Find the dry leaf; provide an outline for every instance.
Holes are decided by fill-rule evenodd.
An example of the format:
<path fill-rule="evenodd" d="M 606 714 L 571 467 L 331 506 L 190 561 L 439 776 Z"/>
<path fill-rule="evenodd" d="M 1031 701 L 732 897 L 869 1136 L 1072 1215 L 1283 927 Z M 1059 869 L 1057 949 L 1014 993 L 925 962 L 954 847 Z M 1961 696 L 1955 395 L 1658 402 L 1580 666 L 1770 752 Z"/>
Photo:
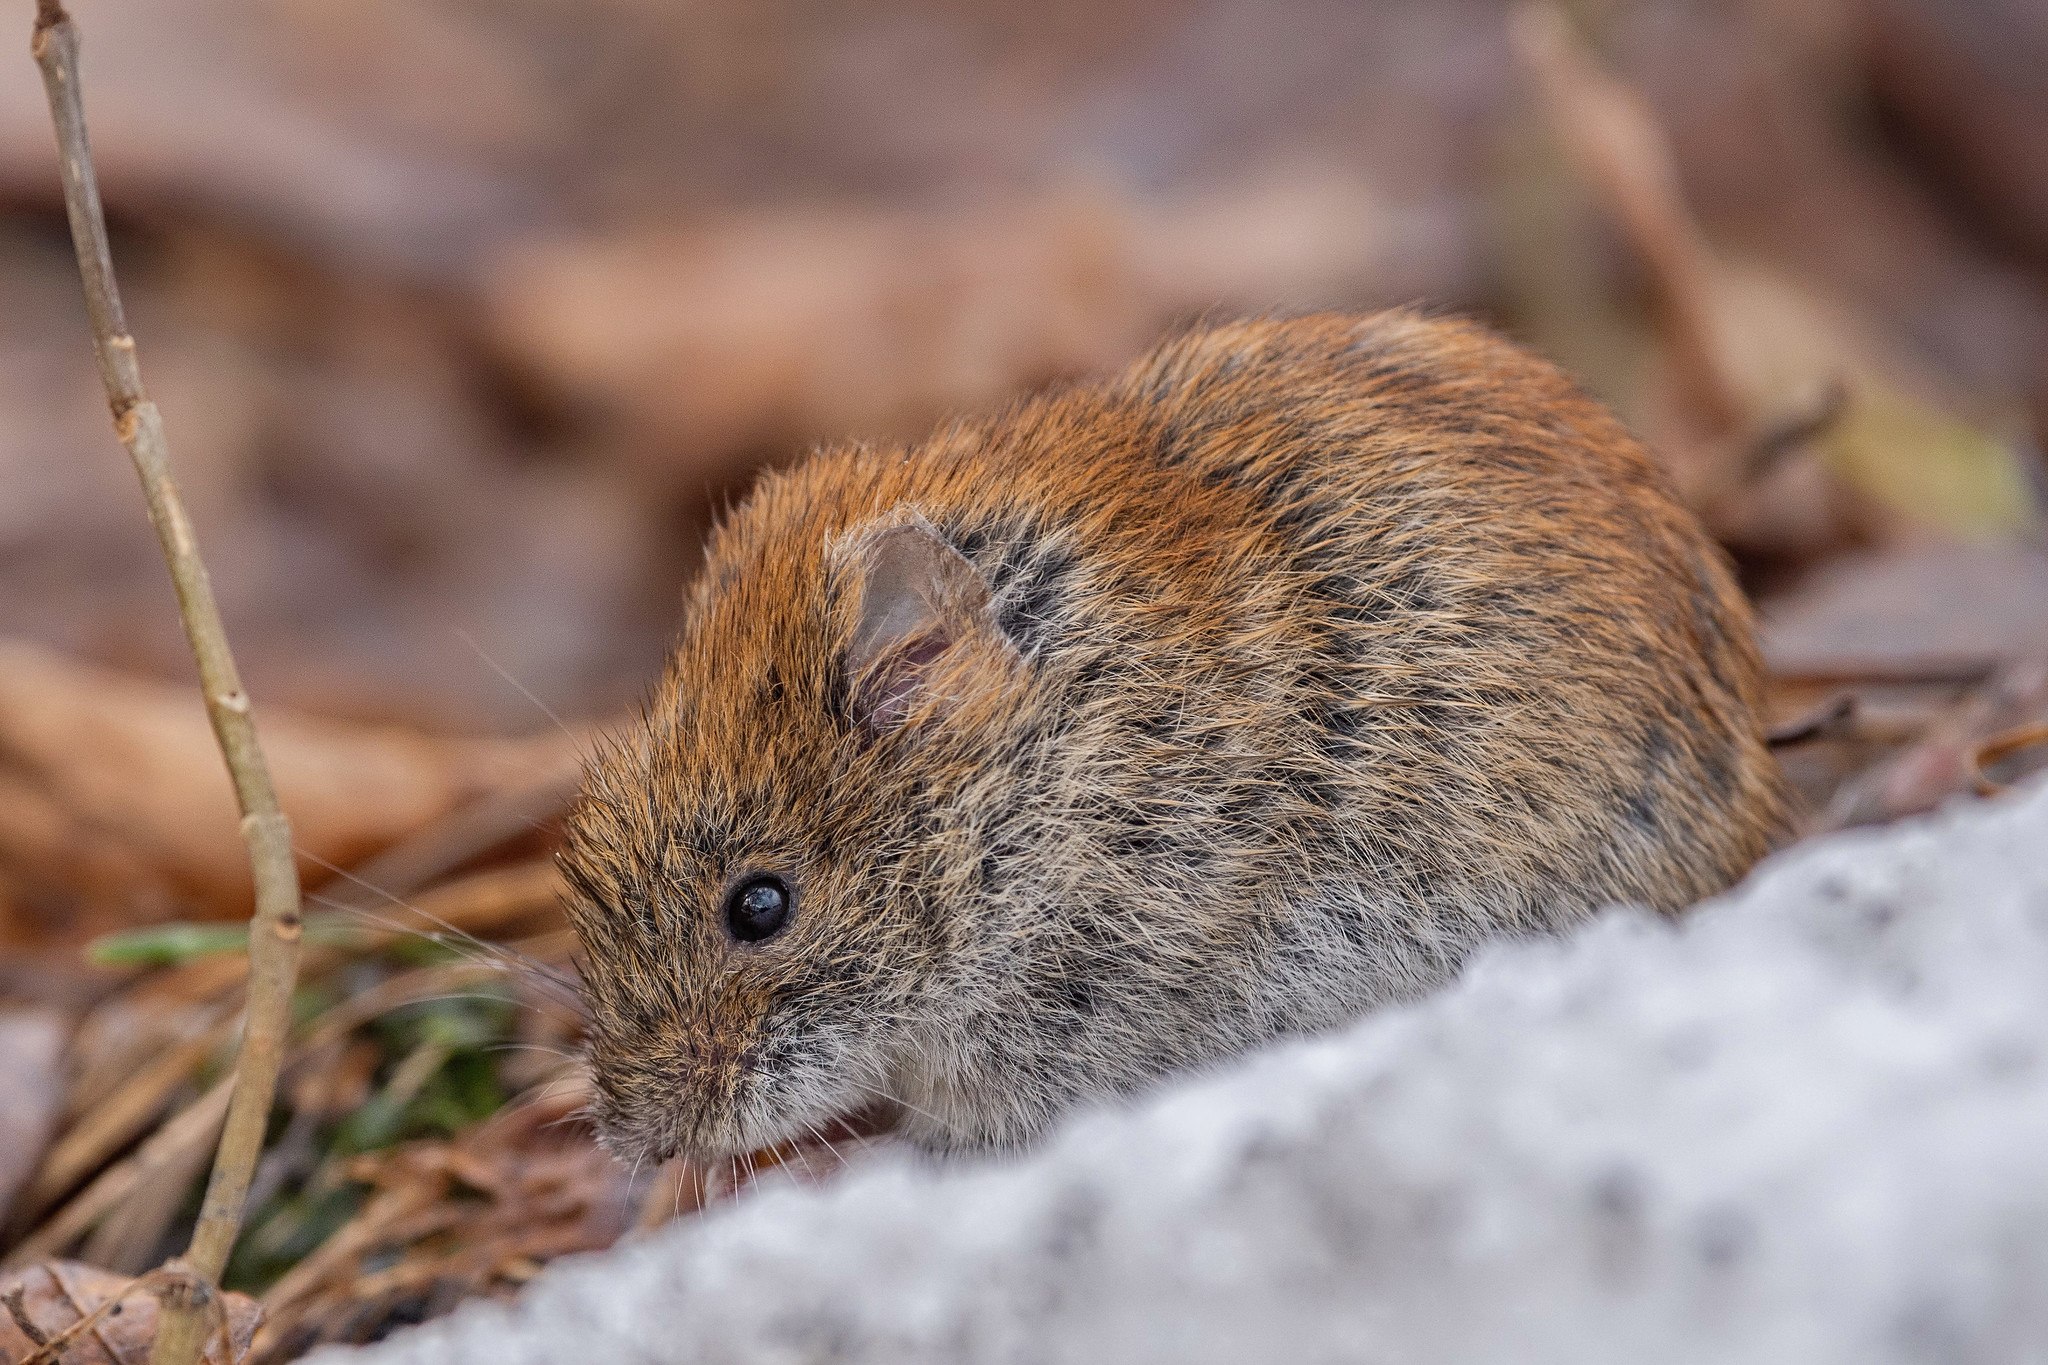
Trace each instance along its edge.
<path fill-rule="evenodd" d="M 830 432 L 866 436 L 905 435 L 940 410 L 983 401 L 1023 384 L 1111 363 L 1142 342 L 1130 271 L 1128 219 L 1118 205 L 1074 199 L 945 217 L 850 210 L 739 217 L 684 231 L 530 245 L 500 260 L 487 298 L 498 344 L 517 365 L 571 398 L 613 405 L 646 430 L 725 457 L 724 475 L 758 449 L 785 446 Z"/>
<path fill-rule="evenodd" d="M 580 1074 L 569 1073 L 451 1141 L 421 1141 L 357 1158 L 348 1174 L 372 1188 L 359 1212 L 263 1296 L 265 1323 L 255 1346 L 258 1360 L 291 1359 L 319 1341 L 367 1341 L 425 1311 L 438 1312 L 467 1296 L 508 1296 L 555 1256 L 606 1248 L 633 1225 L 632 1171 L 595 1145 L 576 1113 L 589 1099 Z"/>
<path fill-rule="evenodd" d="M 0 1105 L 0 1226 L 5 1224 L 13 1198 L 40 1161 L 63 1100 L 62 1059 L 69 1028 L 62 1016 L 46 1008 L 0 1012 L 0 1095 L 7 1097 Z"/>
<path fill-rule="evenodd" d="M 665 449 L 695 452 L 692 477 L 728 478 L 761 453 L 828 437 L 909 437 L 950 411 L 986 406 L 1062 377 L 1102 370 L 1129 358 L 1176 315 L 1220 307 L 1256 310 L 1405 295 L 1420 278 L 1438 278 L 1463 248 L 1454 225 L 1426 210 L 1395 207 L 1354 176 L 1300 169 L 1151 205 L 1092 189 L 943 210 L 890 210 L 845 206 L 733 215 L 685 229 L 538 241 L 508 251 L 494 264 L 486 294 L 493 338 L 511 363 L 565 401 L 617 413 Z"/>
<path fill-rule="evenodd" d="M 1843 558 L 1820 567 L 1792 591 L 1763 605 L 1762 637 L 1766 659 L 1775 674 L 1839 680 L 1927 677 L 1963 678 L 1987 672 L 2006 659 L 2048 649 L 2048 558 L 2027 550 L 1935 544 Z"/>
<path fill-rule="evenodd" d="M 1761 415 L 1796 410 L 1818 388 L 1839 383 L 1847 392 L 1842 414 L 1820 430 L 1814 443 L 1835 476 L 1899 521 L 1973 539 L 2011 538 L 2039 527 L 2042 519 L 2019 449 L 1952 411 L 1937 383 L 1907 356 L 1880 342 L 1874 328 L 1785 275 L 1753 264 L 1720 260 L 1709 274 L 1713 324 L 1729 374 L 1748 411 Z"/>
<path fill-rule="evenodd" d="M 1980 687 L 1974 689 L 1934 721 L 1919 740 L 1843 784 L 1808 830 L 1815 833 L 1892 820 L 1930 810 L 1951 796 L 1975 792 L 1983 776 L 1978 757 L 1988 744 L 2048 720 L 2048 655 L 2036 655 L 2011 662 Z"/>
<path fill-rule="evenodd" d="M 1517 54 L 1534 81 L 1557 133 L 1643 266 L 1657 297 L 1661 347 L 1652 435 L 1672 465 L 1680 490 L 1722 537 L 1781 554 L 1812 554 L 1893 523 L 1918 525 L 1985 540 L 2036 531 L 2044 520 L 2018 448 L 1960 418 L 1924 369 L 1878 340 L 1875 329 L 1800 281 L 1717 252 L 1691 216 L 1666 132 L 1638 92 L 1608 73 L 1558 6 L 1532 0 L 1517 10 L 1512 27 Z M 1816 394 L 1841 393 L 1840 414 L 1812 428 L 1828 469 L 1852 496 L 1845 501 L 1799 466 L 1761 478 L 1751 449 L 1758 436 L 1813 408 Z"/>
<path fill-rule="evenodd" d="M 15 909 L 28 895 L 101 898 L 98 913 L 145 914 L 183 905 L 206 914 L 246 914 L 249 874 L 232 794 L 196 692 L 187 687 L 130 677 L 19 643 L 0 645 L 0 803 L 19 817 L 0 824 L 0 888 L 16 935 L 31 927 Z M 310 858 L 347 867 L 477 797 L 524 785 L 577 762 L 575 740 L 557 732 L 526 740 L 446 739 L 389 726 L 341 722 L 258 708 L 259 729 L 297 845 Z"/>
<path fill-rule="evenodd" d="M 49 1261 L 0 1274 L 0 1299 L 13 1300 L 9 1310 L 0 1312 L 0 1365 L 15 1365 L 33 1355 L 42 1340 L 53 1338 L 111 1299 L 118 1301 L 98 1322 L 67 1345 L 61 1357 L 63 1365 L 127 1365 L 148 1358 L 155 1336 L 158 1300 L 128 1277 L 74 1261 Z M 232 1343 L 238 1357 L 248 1347 L 260 1316 L 256 1304 L 244 1295 L 229 1293 L 223 1296 Z M 210 1365 L 225 1365 L 216 1335 L 201 1358 Z M 22 1326 L 24 1321 L 41 1339 L 29 1335 Z"/>

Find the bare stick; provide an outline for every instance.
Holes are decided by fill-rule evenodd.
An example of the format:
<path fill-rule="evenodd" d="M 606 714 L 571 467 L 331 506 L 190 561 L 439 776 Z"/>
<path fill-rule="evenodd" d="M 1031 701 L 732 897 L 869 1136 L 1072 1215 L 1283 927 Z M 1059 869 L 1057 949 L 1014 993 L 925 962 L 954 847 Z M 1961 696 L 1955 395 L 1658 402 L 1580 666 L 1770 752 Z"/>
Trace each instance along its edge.
<path fill-rule="evenodd" d="M 24 1286 L 18 1284 L 0 1296 L 17 1328 L 34 1346 L 41 1347 L 48 1343 L 48 1336 L 26 1311 Z"/>
<path fill-rule="evenodd" d="M 1712 292 L 1712 255 L 1685 205 L 1670 149 L 1663 131 L 1642 98 L 1601 69 L 1561 9 L 1540 0 L 1530 0 L 1515 11 L 1512 30 L 1517 56 L 1534 78 L 1539 95 L 1566 148 L 1647 267 L 1687 396 L 1704 425 L 1715 434 L 1731 434 L 1743 425 L 1748 407 L 1716 326 Z"/>
<path fill-rule="evenodd" d="M 82 277 L 97 359 L 117 433 L 132 458 L 173 582 L 186 634 L 196 661 L 208 714 L 235 790 L 255 886 L 246 1023 L 223 1133 L 185 1264 L 201 1282 L 201 1292 L 169 1295 L 152 1358 L 155 1365 L 187 1365 L 197 1357 L 207 1330 L 207 1291 L 218 1282 L 240 1228 L 246 1194 L 260 1150 L 287 1036 L 301 934 L 299 889 L 288 823 L 278 803 L 193 530 L 171 475 L 167 442 L 160 413 L 143 388 L 133 338 L 128 333 L 112 267 L 108 237 L 90 152 L 79 84 L 79 37 L 60 0 L 38 0 L 32 47 L 45 84 L 57 139 L 66 207 Z"/>
<path fill-rule="evenodd" d="M 1850 730 L 1858 712 L 1856 694 L 1844 692 L 1831 698 L 1812 710 L 1783 724 L 1771 728 L 1766 735 L 1767 744 L 1773 748 L 1791 747 L 1826 738 L 1833 738 Z"/>

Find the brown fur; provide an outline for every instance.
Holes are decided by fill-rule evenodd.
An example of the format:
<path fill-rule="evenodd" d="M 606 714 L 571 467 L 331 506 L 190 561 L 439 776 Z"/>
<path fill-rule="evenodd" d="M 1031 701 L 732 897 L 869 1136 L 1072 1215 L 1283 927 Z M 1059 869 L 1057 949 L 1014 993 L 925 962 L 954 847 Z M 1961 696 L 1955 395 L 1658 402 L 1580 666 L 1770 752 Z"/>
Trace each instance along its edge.
<path fill-rule="evenodd" d="M 595 763 L 564 854 L 584 949 L 602 1123 L 619 1150 L 719 1157 L 792 1137 L 878 1097 L 901 1104 L 907 1134 L 933 1148 L 993 1147 L 1026 1140 L 1063 1108 L 1282 1036 L 1321 1028 L 1443 979 L 1481 938 L 1556 927 L 1616 900 L 1674 911 L 1729 884 L 1764 852 L 1781 822 L 1780 781 L 1759 729 L 1760 679 L 1749 614 L 1723 560 L 1634 439 L 1551 366 L 1473 325 L 1394 314 L 1238 323 L 1174 338 L 1111 382 L 1033 398 L 905 449 L 834 448 L 764 482 L 715 535 L 673 664 L 637 727 Z M 759 945 L 734 942 L 718 909 L 732 879 L 760 869 L 785 874 L 799 891 L 791 927 Z"/>

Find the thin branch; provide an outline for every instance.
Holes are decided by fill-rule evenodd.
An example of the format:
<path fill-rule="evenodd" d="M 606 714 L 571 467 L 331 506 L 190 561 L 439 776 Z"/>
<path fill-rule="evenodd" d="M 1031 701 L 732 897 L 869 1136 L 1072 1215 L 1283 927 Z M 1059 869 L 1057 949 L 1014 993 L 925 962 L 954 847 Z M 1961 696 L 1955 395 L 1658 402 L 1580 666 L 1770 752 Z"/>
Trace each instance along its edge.
<path fill-rule="evenodd" d="M 25 1286 L 17 1284 L 0 1297 L 17 1328 L 35 1347 L 43 1347 L 50 1338 L 28 1313 L 25 1302 Z"/>
<path fill-rule="evenodd" d="M 1792 747 L 1817 740 L 1837 737 L 1852 728 L 1858 709 L 1856 694 L 1846 692 L 1833 697 L 1807 713 L 1769 730 L 1766 737 L 1767 743 L 1772 748 Z"/>
<path fill-rule="evenodd" d="M 2007 784 L 1991 778 L 1986 770 L 1991 766 L 2022 751 L 2048 745 L 2048 722 L 2036 722 L 2008 730 L 1985 741 L 1974 749 L 1969 757 L 1974 790 L 1979 796 L 1990 797 L 1998 795 L 2007 789 Z"/>
<path fill-rule="evenodd" d="M 191 524 L 172 478 L 162 417 L 142 385 L 135 345 L 123 316 L 87 134 L 79 82 L 79 36 L 60 0 L 38 0 L 32 47 L 45 84 L 57 139 L 66 207 L 82 277 L 97 359 L 117 433 L 132 458 L 173 581 L 182 620 L 199 672 L 206 708 L 236 793 L 255 889 L 247 1018 L 223 1134 L 185 1264 L 207 1289 L 217 1284 L 240 1228 L 246 1193 L 261 1147 L 289 1026 L 301 933 L 299 889 L 288 823 L 280 808 Z M 168 1295 L 153 1357 L 154 1365 L 187 1365 L 197 1357 L 208 1329 L 207 1293 Z"/>
<path fill-rule="evenodd" d="M 1749 408 L 1717 325 L 1712 295 L 1713 256 L 1684 202 L 1675 164 L 1665 133 L 1640 95 L 1603 71 L 1565 14 L 1551 2 L 1528 0 L 1514 11 L 1511 33 L 1518 59 L 1533 77 L 1539 97 L 1566 150 L 1645 264 L 1687 397 L 1706 429 L 1727 436 L 1743 426 Z"/>
<path fill-rule="evenodd" d="M 1983 766 L 2036 741 L 2024 728 L 2048 706 L 2048 652 L 2014 658 L 1932 721 L 1914 743 L 1841 785 L 1823 812 L 1809 822 L 1807 833 L 1825 832 L 1889 820 L 1931 809 L 1945 798 L 1986 782 Z"/>
<path fill-rule="evenodd" d="M 105 1319 L 118 1312 L 128 1296 L 142 1290 L 155 1293 L 164 1304 L 180 1297 L 190 1297 L 201 1320 L 201 1341 L 194 1349 L 195 1361 L 208 1336 L 219 1336 L 224 1363 L 234 1361 L 232 1329 L 220 1293 L 209 1284 L 195 1277 L 188 1266 L 176 1258 L 130 1283 L 118 1293 L 108 1296 L 88 1311 L 61 1278 L 53 1264 L 44 1270 L 78 1315 L 71 1324 L 56 1334 L 37 1337 L 37 1349 L 22 1359 L 21 1365 L 60 1365 L 71 1341 L 89 1332 L 96 1337 L 102 1355 L 113 1361 L 121 1357 L 99 1331 Z M 157 1341 L 163 1339 L 160 1327 Z"/>

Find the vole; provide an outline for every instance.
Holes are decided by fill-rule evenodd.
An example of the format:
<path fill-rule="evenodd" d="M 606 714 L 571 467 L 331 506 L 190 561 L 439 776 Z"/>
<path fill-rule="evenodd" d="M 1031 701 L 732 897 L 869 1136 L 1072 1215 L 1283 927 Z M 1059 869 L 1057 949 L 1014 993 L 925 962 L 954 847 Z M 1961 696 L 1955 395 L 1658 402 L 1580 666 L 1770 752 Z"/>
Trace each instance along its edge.
<path fill-rule="evenodd" d="M 1181 334 L 1106 382 L 1038 395 L 905 447 L 841 446 L 766 477 L 713 534 L 672 662 L 643 716 L 594 759 L 562 853 L 583 953 L 600 1133 L 622 1155 L 718 1160 L 800 1137 L 877 1100 L 896 1109 L 900 1135 L 932 1151 L 998 1150 L 1026 1142 L 1074 1103 L 1127 1093 L 1279 1037 L 1319 1030 L 1442 981 L 1484 939 L 1562 926 L 1614 901 L 1676 911 L 1728 885 L 1767 850 L 1783 821 L 1782 785 L 1759 722 L 1762 685 L 1750 614 L 1725 562 L 1635 439 L 1551 365 L 1474 324 L 1392 312 L 1240 322 Z"/>

